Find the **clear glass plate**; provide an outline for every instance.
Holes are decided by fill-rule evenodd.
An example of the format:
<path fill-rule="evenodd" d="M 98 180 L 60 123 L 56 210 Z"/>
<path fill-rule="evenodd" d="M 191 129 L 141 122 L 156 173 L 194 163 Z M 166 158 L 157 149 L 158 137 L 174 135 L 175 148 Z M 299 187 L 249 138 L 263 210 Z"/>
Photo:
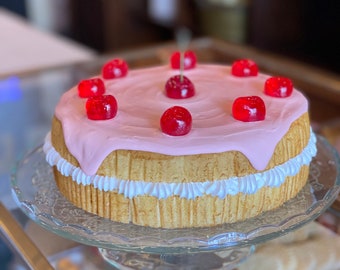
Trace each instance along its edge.
<path fill-rule="evenodd" d="M 45 162 L 45 157 L 41 146 L 34 150 L 18 163 L 11 181 L 13 195 L 18 205 L 30 218 L 43 227 L 61 236 L 84 244 L 112 250 L 137 253 L 163 254 L 171 254 L 220 251 L 228 249 L 232 250 L 255 245 L 280 236 L 298 228 L 318 217 L 321 213 L 329 207 L 336 198 L 340 189 L 340 159 L 337 153 L 323 137 L 318 136 L 317 144 L 318 152 L 311 165 L 308 183 L 302 191 L 296 197 L 277 209 L 248 220 L 241 222 L 206 228 L 184 229 L 158 229 L 114 222 L 110 220 L 96 216 L 74 206 L 63 197 L 56 187 L 51 167 Z"/>

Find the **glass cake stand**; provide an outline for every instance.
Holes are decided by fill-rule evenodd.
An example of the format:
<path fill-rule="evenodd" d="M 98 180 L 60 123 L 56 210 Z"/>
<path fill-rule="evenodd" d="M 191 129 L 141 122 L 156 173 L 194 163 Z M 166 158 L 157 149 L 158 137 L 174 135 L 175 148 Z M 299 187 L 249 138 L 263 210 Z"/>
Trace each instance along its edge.
<path fill-rule="evenodd" d="M 45 157 L 41 146 L 34 150 L 18 163 L 11 181 L 13 195 L 19 207 L 36 223 L 58 235 L 84 244 L 97 247 L 104 259 L 119 269 L 232 269 L 253 253 L 256 245 L 285 234 L 298 228 L 315 219 L 334 202 L 340 190 L 340 159 L 337 153 L 323 137 L 318 136 L 317 143 L 318 152 L 311 165 L 308 183 L 298 195 L 279 208 L 262 214 L 246 221 L 206 228 L 184 229 L 158 229 L 114 222 L 86 212 L 74 206 L 63 197 L 56 187 L 51 167 L 45 162 Z"/>

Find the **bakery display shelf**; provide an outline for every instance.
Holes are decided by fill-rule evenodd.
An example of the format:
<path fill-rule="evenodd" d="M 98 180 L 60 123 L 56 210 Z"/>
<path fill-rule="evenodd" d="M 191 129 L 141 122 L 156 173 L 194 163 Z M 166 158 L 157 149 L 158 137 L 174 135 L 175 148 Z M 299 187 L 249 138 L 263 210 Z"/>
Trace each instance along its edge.
<path fill-rule="evenodd" d="M 158 229 L 114 222 L 86 212 L 74 206 L 63 197 L 56 187 L 51 167 L 45 162 L 45 156 L 41 146 L 28 154 L 18 163 L 11 180 L 13 196 L 19 206 L 31 219 L 44 228 L 62 237 L 76 241 L 86 245 L 98 247 L 102 256 L 114 266 L 120 269 L 166 269 L 180 269 L 185 266 L 206 268 L 209 264 L 211 269 L 230 269 L 252 254 L 256 245 L 280 236 L 297 229 L 316 218 L 331 205 L 337 197 L 340 190 L 340 158 L 335 149 L 322 137 L 318 135 L 317 144 L 318 152 L 311 165 L 308 183 L 302 191 L 296 197 L 277 209 L 248 220 L 241 222 L 206 228 L 184 229 Z"/>

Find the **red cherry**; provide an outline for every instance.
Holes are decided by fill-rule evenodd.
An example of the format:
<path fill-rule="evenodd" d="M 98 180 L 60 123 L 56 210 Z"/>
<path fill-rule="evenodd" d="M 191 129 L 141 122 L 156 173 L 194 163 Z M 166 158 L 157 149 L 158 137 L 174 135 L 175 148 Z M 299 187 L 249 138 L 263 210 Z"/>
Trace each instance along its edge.
<path fill-rule="evenodd" d="M 111 95 L 103 95 L 101 96 L 96 96 L 88 98 L 87 102 L 86 103 L 86 109 L 87 115 L 90 120 L 105 120 L 110 119 L 116 116 L 117 110 L 117 102 L 115 98 Z"/>
<path fill-rule="evenodd" d="M 165 85 L 165 89 L 167 97 L 175 99 L 180 99 L 189 98 L 195 95 L 195 88 L 193 84 L 186 76 L 182 76 L 182 81 L 181 79 L 181 75 L 176 75 L 169 78 Z"/>
<path fill-rule="evenodd" d="M 161 117 L 160 122 L 161 129 L 163 133 L 173 136 L 180 136 L 188 134 L 190 132 L 192 125 L 192 117 L 190 113 L 186 108 L 178 106 L 174 106 L 166 110 Z"/>
<path fill-rule="evenodd" d="M 264 90 L 265 94 L 266 94 L 273 97 L 289 97 L 292 93 L 293 89 L 293 85 L 292 81 L 288 78 L 284 77 L 272 77 L 268 79 L 267 79 L 265 83 Z"/>
<path fill-rule="evenodd" d="M 244 97 L 240 97 L 235 99 L 232 106 L 232 111 L 233 117 L 237 120 L 245 122 L 249 122 L 260 121 L 265 119 L 266 110 L 264 101 L 259 97 L 257 96 L 246 96 Z"/>
<path fill-rule="evenodd" d="M 257 76 L 258 72 L 258 68 L 257 64 L 253 61 L 248 59 L 242 59 L 234 62 L 232 65 L 231 71 L 232 75 L 239 77 Z"/>
<path fill-rule="evenodd" d="M 78 93 L 79 97 L 83 98 L 87 98 L 89 97 L 102 95 L 105 93 L 105 89 L 104 82 L 99 78 L 95 78 L 91 79 L 88 79 L 80 81 L 78 85 Z"/>
<path fill-rule="evenodd" d="M 102 70 L 102 75 L 104 79 L 111 79 L 125 77 L 127 74 L 128 70 L 128 66 L 126 62 L 122 59 L 116 58 L 118 59 L 114 59 L 104 64 Z"/>
<path fill-rule="evenodd" d="M 189 50 L 184 52 L 184 68 L 185 70 L 195 68 L 197 61 L 196 55 L 193 51 Z M 180 69 L 180 62 L 181 60 L 180 53 L 178 50 L 171 55 L 170 61 L 172 69 Z"/>

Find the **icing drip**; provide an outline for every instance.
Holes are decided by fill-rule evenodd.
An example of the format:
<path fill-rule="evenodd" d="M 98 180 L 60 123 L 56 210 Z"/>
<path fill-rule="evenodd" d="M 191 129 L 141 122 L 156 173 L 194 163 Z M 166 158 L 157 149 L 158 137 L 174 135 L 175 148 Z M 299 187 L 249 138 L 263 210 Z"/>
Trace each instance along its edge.
<path fill-rule="evenodd" d="M 173 70 L 168 66 L 161 66 L 136 70 L 132 70 L 126 77 L 112 80 L 104 80 L 106 88 L 106 94 L 112 94 L 118 101 L 118 112 L 114 119 L 102 121 L 94 121 L 87 119 L 84 107 L 86 100 L 79 98 L 77 87 L 72 88 L 63 95 L 56 107 L 55 116 L 61 121 L 66 145 L 71 154 L 76 158 L 84 172 L 89 175 L 95 174 L 98 168 L 107 155 L 113 151 L 119 149 L 153 152 L 168 155 L 189 155 L 230 151 L 238 151 L 243 153 L 258 171 L 265 169 L 272 155 L 277 144 L 288 130 L 292 122 L 308 111 L 308 102 L 301 92 L 295 90 L 288 98 L 275 98 L 265 95 L 263 91 L 264 83 L 270 77 L 261 73 L 255 77 L 239 78 L 230 74 L 230 67 L 215 65 L 197 65 L 195 69 L 188 70 L 184 73 L 195 84 L 195 95 L 191 98 L 180 100 L 168 98 L 164 92 L 165 82 L 172 76 L 178 74 L 177 70 Z M 173 138 L 162 133 L 159 126 L 160 117 L 165 110 L 175 105 L 184 107 L 189 110 L 192 116 L 192 128 L 189 134 Z M 265 102 L 267 111 L 265 120 L 256 122 L 244 123 L 234 119 L 231 112 L 231 105 L 236 97 L 257 95 Z"/>

